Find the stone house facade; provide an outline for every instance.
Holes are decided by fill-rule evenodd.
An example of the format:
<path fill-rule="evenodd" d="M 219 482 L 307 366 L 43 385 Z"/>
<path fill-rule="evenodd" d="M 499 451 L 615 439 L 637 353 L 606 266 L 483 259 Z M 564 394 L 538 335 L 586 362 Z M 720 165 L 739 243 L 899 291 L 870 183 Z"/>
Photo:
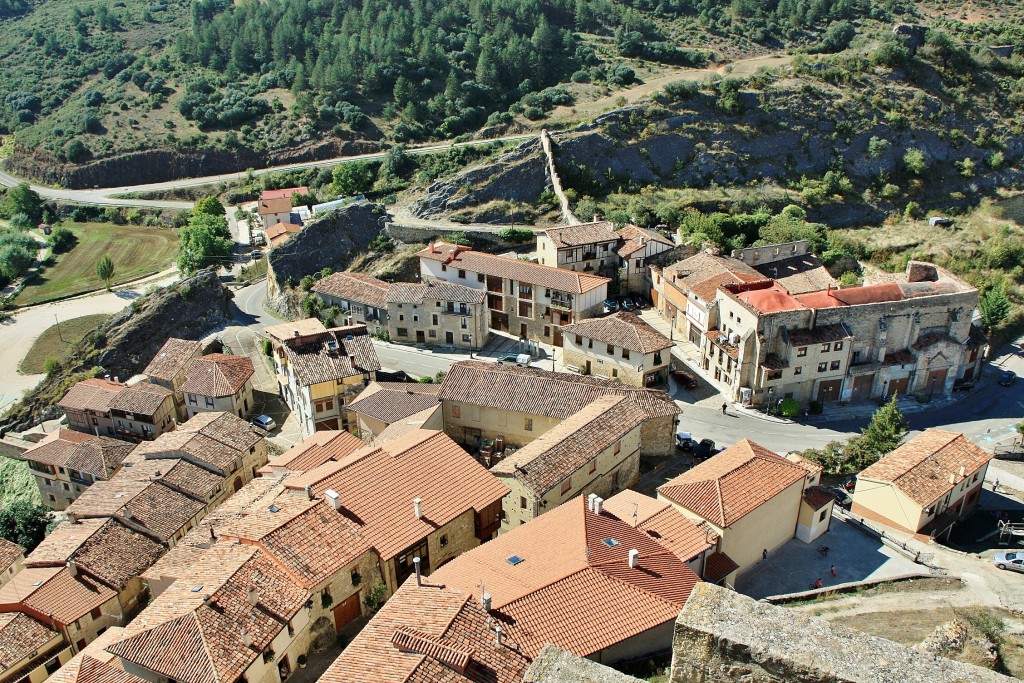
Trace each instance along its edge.
<path fill-rule="evenodd" d="M 107 437 L 99 437 L 66 429 L 59 429 L 20 455 L 26 461 L 39 489 L 41 502 L 53 510 L 63 510 L 95 482 L 110 479 L 120 468 L 122 463 L 134 448 L 132 444 Z"/>
<path fill-rule="evenodd" d="M 671 358 L 670 350 L 674 343 L 632 312 L 619 312 L 607 317 L 587 319 L 563 329 L 563 363 L 581 374 L 620 381 L 626 384 L 643 387 L 666 382 Z"/>
<path fill-rule="evenodd" d="M 252 362 L 248 357 L 217 353 L 196 358 L 191 361 L 185 371 L 186 378 L 180 389 L 183 395 L 187 413 L 190 418 L 205 412 L 230 413 L 244 419 L 254 407 L 252 378 L 255 372 Z"/>
<path fill-rule="evenodd" d="M 325 307 L 338 306 L 342 312 L 335 324 L 346 325 L 367 325 L 369 329 L 375 331 L 385 328 L 388 322 L 388 312 L 387 295 L 390 284 L 379 279 L 362 273 L 337 272 L 319 280 L 313 285 L 312 290 L 323 302 Z"/>
<path fill-rule="evenodd" d="M 180 389 L 186 378 L 185 371 L 191 360 L 202 355 L 203 346 L 202 342 L 186 340 L 175 338 L 169 338 L 149 363 L 142 373 L 152 383 L 169 389 L 174 394 L 176 418 L 180 423 L 188 418 L 183 395 Z"/>
<path fill-rule="evenodd" d="M 429 347 L 442 346 L 465 350 L 479 350 L 485 345 L 489 337 L 486 293 L 482 290 L 431 278 L 425 278 L 422 284 L 398 283 L 391 285 L 386 296 L 388 311 L 388 331 L 391 342 L 412 343 Z"/>

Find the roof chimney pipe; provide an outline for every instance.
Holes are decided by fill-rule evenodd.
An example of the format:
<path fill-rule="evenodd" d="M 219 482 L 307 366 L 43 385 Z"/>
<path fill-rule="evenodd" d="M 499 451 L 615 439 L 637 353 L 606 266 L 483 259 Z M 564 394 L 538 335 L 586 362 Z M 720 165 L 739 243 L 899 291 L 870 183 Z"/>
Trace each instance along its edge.
<path fill-rule="evenodd" d="M 423 519 L 422 500 L 419 498 L 415 498 L 413 501 L 414 509 L 414 513 L 417 519 Z"/>
<path fill-rule="evenodd" d="M 341 507 L 339 494 L 335 491 L 331 489 L 327 489 L 324 493 L 325 498 L 335 510 L 340 510 Z"/>
<path fill-rule="evenodd" d="M 492 599 L 490 594 L 485 592 L 481 596 L 481 605 L 484 611 L 489 612 L 491 611 Z"/>
<path fill-rule="evenodd" d="M 628 554 L 628 565 L 630 569 L 636 568 L 639 558 L 640 552 L 636 549 L 631 549 Z"/>
<path fill-rule="evenodd" d="M 252 638 L 248 631 L 243 629 L 241 633 L 241 639 L 245 647 L 252 647 Z"/>
<path fill-rule="evenodd" d="M 77 567 L 73 561 L 69 560 L 66 563 L 66 565 L 68 572 L 71 577 L 77 577 L 78 571 Z"/>
<path fill-rule="evenodd" d="M 503 628 L 498 624 L 495 629 L 496 637 L 495 642 L 497 646 L 501 646 L 503 643 Z"/>
<path fill-rule="evenodd" d="M 77 524 L 79 520 L 77 514 L 69 511 L 66 514 L 69 524 Z"/>
<path fill-rule="evenodd" d="M 596 497 L 594 501 L 594 505 L 593 512 L 599 515 L 602 513 L 604 500 L 600 497 Z"/>
<path fill-rule="evenodd" d="M 420 587 L 422 586 L 421 559 L 419 556 L 413 558 L 417 586 Z"/>
<path fill-rule="evenodd" d="M 593 512 L 594 508 L 595 502 L 598 497 L 596 494 L 592 493 L 587 496 L 587 506 L 589 511 Z"/>
<path fill-rule="evenodd" d="M 312 486 L 311 484 L 307 484 L 305 488 L 306 495 L 308 500 L 313 500 Z"/>
<path fill-rule="evenodd" d="M 258 598 L 256 590 L 254 586 L 250 585 L 247 592 L 247 599 L 250 605 L 256 606 L 258 602 Z"/>

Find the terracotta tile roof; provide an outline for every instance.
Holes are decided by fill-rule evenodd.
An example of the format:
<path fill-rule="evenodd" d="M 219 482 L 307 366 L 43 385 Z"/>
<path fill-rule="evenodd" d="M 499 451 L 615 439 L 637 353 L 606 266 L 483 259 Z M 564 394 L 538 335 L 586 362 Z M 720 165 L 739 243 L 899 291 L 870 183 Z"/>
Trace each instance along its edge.
<path fill-rule="evenodd" d="M 19 610 L 21 606 L 41 615 L 54 618 L 58 622 L 65 625 L 75 621 L 118 595 L 115 591 L 81 571 L 74 578 L 67 567 L 25 568 L 0 588 L 0 611 Z"/>
<path fill-rule="evenodd" d="M 328 330 L 318 318 L 308 318 L 267 327 L 264 331 L 268 336 L 279 341 L 289 340 L 293 338 L 319 334 Z"/>
<path fill-rule="evenodd" d="M 493 616 L 507 627 L 510 638 L 519 644 L 526 656 L 534 656 L 546 643 L 554 643 L 584 658 L 675 619 L 699 579 L 686 565 L 644 531 L 635 528 L 604 512 L 600 516 L 587 510 L 586 498 L 578 497 L 462 555 L 436 570 L 427 580 L 431 584 L 467 591 L 479 599 L 481 588 L 491 595 Z M 636 568 L 628 567 L 628 557 L 631 548 L 640 551 Z"/>
<path fill-rule="evenodd" d="M 34 654 L 41 649 L 60 634 L 25 614 L 14 612 L 0 614 L 0 675 L 6 674 L 16 665 L 23 660 L 31 659 Z"/>
<path fill-rule="evenodd" d="M 135 577 L 141 574 L 161 556 L 165 549 L 155 542 L 112 518 L 83 519 L 77 523 L 65 522 L 54 529 L 26 559 L 26 567 L 62 567 L 69 561 L 73 561 L 77 567 L 113 589 L 120 591 Z"/>
<path fill-rule="evenodd" d="M 125 462 L 117 478 L 127 481 L 154 481 L 158 480 L 172 488 L 202 502 L 209 502 L 224 484 L 224 476 L 181 458 L 159 458 L 149 459 L 139 456 Z"/>
<path fill-rule="evenodd" d="M 312 289 L 315 292 L 350 301 L 361 303 L 379 309 L 387 309 L 386 297 L 390 287 L 389 283 L 366 274 L 346 272 L 335 272 L 315 283 Z"/>
<path fill-rule="evenodd" d="M 37 444 L 23 453 L 22 458 L 51 465 L 68 468 L 88 473 L 99 479 L 108 479 L 133 449 L 132 444 L 106 437 L 100 437 L 65 429 L 59 429 L 49 435 Z"/>
<path fill-rule="evenodd" d="M 726 285 L 741 282 L 750 281 L 731 273 L 722 273 L 709 277 L 708 279 L 695 283 L 689 287 L 689 291 L 705 302 L 710 302 L 715 299 L 718 289 Z"/>
<path fill-rule="evenodd" d="M 511 258 L 474 251 L 469 248 L 445 243 L 436 243 L 416 253 L 419 258 L 447 263 L 449 267 L 465 269 L 475 273 L 512 279 L 521 282 L 549 288 L 568 293 L 581 294 L 606 285 L 611 281 L 607 278 L 546 266 Z"/>
<path fill-rule="evenodd" d="M 801 346 L 813 344 L 840 341 L 852 338 L 853 334 L 844 323 L 817 326 L 813 329 L 792 329 L 783 333 L 788 337 L 789 343 L 794 346 Z"/>
<path fill-rule="evenodd" d="M 916 364 L 917 360 L 916 356 L 907 349 L 886 353 L 883 360 L 883 365 L 891 366 L 892 365 L 899 365 Z"/>
<path fill-rule="evenodd" d="M 529 490 L 541 497 L 573 473 L 581 470 L 601 453 L 641 425 L 647 417 L 644 411 L 630 398 L 622 396 L 605 396 L 597 399 L 574 415 L 549 430 L 494 466 L 491 472 L 513 476 Z"/>
<path fill-rule="evenodd" d="M 273 502 L 274 513 L 270 506 L 260 506 L 247 515 L 223 525 L 218 533 L 221 538 L 228 539 L 236 538 L 245 543 L 258 546 L 278 561 L 300 585 L 309 591 L 319 585 L 370 550 L 370 545 L 360 534 L 358 526 L 322 499 L 315 501 L 302 500 L 292 496 L 282 496 Z"/>
<path fill-rule="evenodd" d="M 309 188 L 305 186 L 298 187 L 286 188 L 272 190 L 264 190 L 260 196 L 260 200 L 273 200 L 282 198 L 286 198 L 290 199 L 293 195 L 299 194 L 302 195 L 309 194 Z"/>
<path fill-rule="evenodd" d="M 766 263 L 754 264 L 753 267 L 764 276 L 777 281 L 790 293 L 796 295 L 824 290 L 838 285 L 815 255 L 811 254 L 804 254 Z"/>
<path fill-rule="evenodd" d="M 803 493 L 803 499 L 809 506 L 815 510 L 820 510 L 831 502 L 834 502 L 834 498 L 830 495 L 824 487 L 820 486 L 807 487 Z"/>
<path fill-rule="evenodd" d="M 154 416 L 164 403 L 171 407 L 173 400 L 173 392 L 162 386 L 143 381 L 126 387 L 115 396 L 109 403 L 109 409 L 148 416 Z"/>
<path fill-rule="evenodd" d="M 556 249 L 608 242 L 616 242 L 618 238 L 614 225 L 611 221 L 596 221 L 594 222 L 550 228 L 543 231 L 546 236 L 552 240 Z"/>
<path fill-rule="evenodd" d="M 287 239 L 290 235 L 301 231 L 304 226 L 288 223 L 283 223 L 279 222 L 266 229 L 267 240 L 274 245 L 275 240 L 283 241 Z"/>
<path fill-rule="evenodd" d="M 670 249 L 675 246 L 671 240 L 660 233 L 630 224 L 625 226 L 616 232 L 621 243 L 617 251 L 618 255 L 623 258 L 628 258 L 638 251 L 645 248 L 649 242 L 657 242 Z"/>
<path fill-rule="evenodd" d="M 123 638 L 124 628 L 111 626 L 47 679 L 47 683 L 145 683 L 144 679 L 139 678 L 119 668 L 120 664 L 113 655 L 104 650 L 108 646 Z"/>
<path fill-rule="evenodd" d="M 715 546 L 719 537 L 706 523 L 696 524 L 668 503 L 631 490 L 625 490 L 604 501 L 603 506 L 605 511 L 631 526 L 641 529 L 674 554 L 683 562 L 689 562 L 697 556 Z"/>
<path fill-rule="evenodd" d="M 962 434 L 944 430 L 928 429 L 914 437 L 858 474 L 858 489 L 868 485 L 860 483 L 866 480 L 889 482 L 922 507 L 929 505 L 992 460 L 992 455 L 969 440 Z"/>
<path fill-rule="evenodd" d="M 252 362 L 248 357 L 216 353 L 193 359 L 186 368 L 186 379 L 179 391 L 205 396 L 216 397 L 231 396 L 238 392 L 254 374 Z"/>
<path fill-rule="evenodd" d="M 416 383 L 403 384 L 391 383 L 386 387 L 372 382 L 347 408 L 352 411 L 390 424 L 438 404 L 437 392 L 440 385 L 423 385 Z M 432 391 L 421 392 L 416 389 L 420 386 L 430 386 Z"/>
<path fill-rule="evenodd" d="M 386 297 L 387 303 L 395 303 L 421 305 L 425 302 L 434 301 L 475 304 L 482 304 L 486 298 L 486 291 L 482 289 L 476 289 L 455 283 L 451 283 L 433 278 L 426 278 L 424 283 L 394 283 L 389 287 Z"/>
<path fill-rule="evenodd" d="M 151 459 L 180 457 L 206 464 L 226 474 L 231 471 L 237 462 L 260 443 L 267 433 L 263 430 L 230 413 L 220 412 L 205 412 L 196 415 L 173 431 L 162 434 L 154 440 L 138 444 L 132 454 L 134 460 L 141 456 Z"/>
<path fill-rule="evenodd" d="M 729 257 L 712 254 L 703 251 L 665 268 L 664 276 L 685 291 L 691 290 L 698 294 L 705 301 L 713 300 L 718 287 L 728 282 L 747 282 L 762 279 L 762 275 L 742 261 Z"/>
<path fill-rule="evenodd" d="M 156 354 L 142 373 L 150 378 L 166 381 L 170 381 L 182 372 L 191 359 L 200 354 L 202 347 L 202 343 L 198 341 L 185 340 L 176 338 L 169 338 Z"/>
<path fill-rule="evenodd" d="M 895 283 L 843 288 L 842 289 L 830 288 L 823 291 L 804 294 L 795 297 L 799 303 L 808 308 L 822 308 L 869 304 L 879 303 L 903 300 L 905 296 L 899 284 Z"/>
<path fill-rule="evenodd" d="M 442 427 L 441 410 L 441 404 L 432 407 L 414 414 L 387 427 L 375 437 L 374 443 L 379 444 L 396 439 L 418 429 Z"/>
<path fill-rule="evenodd" d="M 98 378 L 93 378 L 79 382 L 69 390 L 57 405 L 64 410 L 92 410 L 98 412 L 106 412 L 111 401 L 126 386 L 121 383 Z"/>
<path fill-rule="evenodd" d="M 181 683 L 232 683 L 240 678 L 308 599 L 308 593 L 296 586 L 290 576 L 258 549 L 242 545 L 218 544 L 197 563 L 189 574 L 173 584 L 132 621 L 126 630 L 126 638 L 107 647 L 108 651 L 126 661 Z M 255 606 L 249 600 L 249 589 L 254 590 Z M 251 645 L 245 645 L 243 634 L 251 640 Z"/>
<path fill-rule="evenodd" d="M 301 387 L 342 379 L 379 370 L 380 366 L 371 339 L 366 333 L 366 325 L 357 325 L 341 328 L 336 328 L 317 335 L 302 337 L 298 343 L 286 343 L 284 347 L 287 358 L 297 381 Z"/>
<path fill-rule="evenodd" d="M 810 474 L 813 476 L 818 476 L 823 472 L 824 468 L 821 464 L 817 463 L 806 458 L 795 452 L 791 452 L 784 456 L 787 460 L 805 469 Z"/>
<path fill-rule="evenodd" d="M 368 446 L 337 462 L 329 462 L 288 482 L 287 488 L 302 491 L 309 485 L 314 497 L 321 497 L 328 488 L 338 492 L 343 512 L 359 524 L 361 533 L 386 561 L 468 510 L 479 511 L 502 498 L 509 490 L 504 485 L 444 433 L 430 430 L 419 430 L 377 446 Z M 423 519 L 416 518 L 412 508 L 415 497 L 422 500 Z"/>
<path fill-rule="evenodd" d="M 0 537 L 0 571 L 4 571 L 14 565 L 17 560 L 24 555 L 25 548 L 16 543 L 10 541 L 5 538 Z"/>
<path fill-rule="evenodd" d="M 460 361 L 453 364 L 442 382 L 438 397 L 442 402 L 452 400 L 506 410 L 565 419 L 600 397 L 611 395 L 631 397 L 650 417 L 673 415 L 682 412 L 665 391 L 634 387 L 617 382 L 572 374 L 551 372 L 540 369 L 477 361 Z"/>
<path fill-rule="evenodd" d="M 205 508 L 205 503 L 197 501 L 159 482 L 137 482 L 116 478 L 110 481 L 97 482 L 87 489 L 67 509 L 83 518 L 117 516 L 131 525 L 140 527 L 162 543 L 166 542 Z"/>
<path fill-rule="evenodd" d="M 303 472 L 311 470 L 329 461 L 337 461 L 364 447 L 366 443 L 347 431 L 326 430 L 317 432 L 279 456 L 274 457 L 258 471 L 262 474 L 270 474 L 283 468 L 293 472 Z"/>
<path fill-rule="evenodd" d="M 320 678 L 321 683 L 518 683 L 531 660 L 510 637 L 501 645 L 497 644 L 491 616 L 465 591 L 434 586 L 417 586 L 412 577 L 385 604 Z"/>
<path fill-rule="evenodd" d="M 281 477 L 268 477 L 253 479 L 204 517 L 193 529 L 188 532 L 162 557 L 141 575 L 150 582 L 165 579 L 178 579 L 185 575 L 214 544 L 218 529 L 233 520 L 240 518 L 252 509 L 261 505 L 269 505 L 284 489 Z"/>
<path fill-rule="evenodd" d="M 658 488 L 659 495 L 720 528 L 728 527 L 809 474 L 806 469 L 747 439 L 743 439 L 727 449 L 688 471 L 670 480 Z"/>
<path fill-rule="evenodd" d="M 260 215 L 270 215 L 284 213 L 290 213 L 292 208 L 290 198 L 286 197 L 274 197 L 266 200 L 262 199 L 258 201 L 258 211 Z"/>
<path fill-rule="evenodd" d="M 729 285 L 724 285 L 722 289 L 731 294 L 738 300 L 757 313 L 774 313 L 784 311 L 802 310 L 806 307 L 801 297 L 794 297 L 783 287 L 774 281 L 763 280 L 760 281 Z"/>
<path fill-rule="evenodd" d="M 618 312 L 608 317 L 586 319 L 574 324 L 562 327 L 563 335 L 575 334 L 618 347 L 622 347 L 634 352 L 646 354 L 670 348 L 675 344 L 633 312 Z"/>
<path fill-rule="evenodd" d="M 709 582 L 713 583 L 717 583 L 734 571 L 740 566 L 730 557 L 726 554 L 721 552 L 715 552 L 706 559 L 704 571 L 704 579 Z"/>

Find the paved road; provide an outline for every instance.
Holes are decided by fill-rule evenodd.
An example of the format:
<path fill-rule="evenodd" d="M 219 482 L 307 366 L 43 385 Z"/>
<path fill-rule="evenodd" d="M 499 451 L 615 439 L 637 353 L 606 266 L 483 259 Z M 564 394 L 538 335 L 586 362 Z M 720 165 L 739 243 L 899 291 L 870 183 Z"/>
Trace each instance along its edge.
<path fill-rule="evenodd" d="M 154 192 L 216 184 L 247 178 L 248 170 L 238 172 L 130 186 L 76 190 L 49 187 L 31 184 L 32 188 L 42 196 L 47 198 L 92 205 L 187 209 L 192 207 L 192 202 L 157 200 L 128 199 L 120 196 L 131 193 Z M 385 152 L 379 152 L 271 167 L 253 171 L 253 175 L 333 166 L 341 163 L 353 161 L 380 160 L 385 156 Z M 483 140 L 475 140 L 457 143 L 443 142 L 408 149 L 407 154 L 424 154 L 442 151 L 455 147 L 478 146 L 486 144 L 523 141 L 537 137 L 536 133 Z M 0 172 L 0 186 L 13 187 L 25 181 L 8 173 Z"/>

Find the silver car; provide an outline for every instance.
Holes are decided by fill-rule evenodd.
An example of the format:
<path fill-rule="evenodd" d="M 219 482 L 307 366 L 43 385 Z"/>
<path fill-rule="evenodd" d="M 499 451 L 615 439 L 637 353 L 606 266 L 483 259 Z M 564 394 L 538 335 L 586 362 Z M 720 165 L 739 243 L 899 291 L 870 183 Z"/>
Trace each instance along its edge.
<path fill-rule="evenodd" d="M 1016 551 L 1018 552 L 1002 552 L 996 553 L 993 557 L 993 563 L 1000 569 L 1006 569 L 1024 573 L 1024 552 Z"/>

